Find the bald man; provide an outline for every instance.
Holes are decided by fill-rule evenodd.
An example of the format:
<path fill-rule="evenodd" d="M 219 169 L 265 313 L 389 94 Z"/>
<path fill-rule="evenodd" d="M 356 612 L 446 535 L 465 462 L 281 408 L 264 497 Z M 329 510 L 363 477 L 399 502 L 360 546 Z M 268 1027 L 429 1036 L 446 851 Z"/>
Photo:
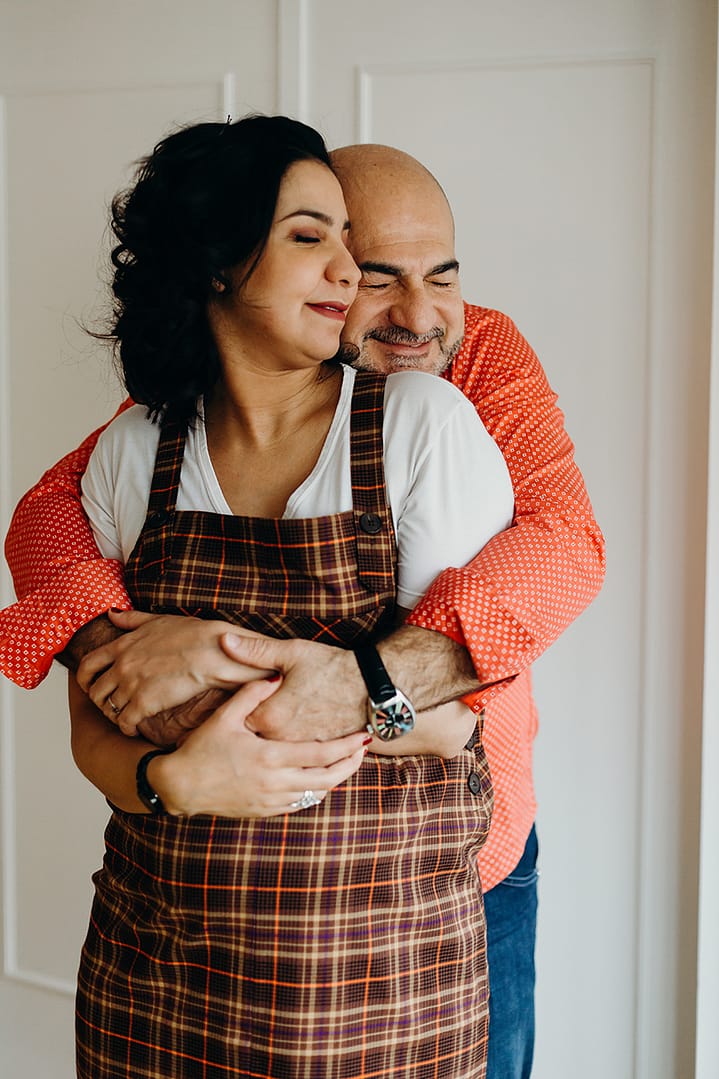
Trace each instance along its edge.
<path fill-rule="evenodd" d="M 449 379 L 467 395 L 506 458 L 516 496 L 514 525 L 487 545 L 467 567 L 445 570 L 403 626 L 378 644 L 379 652 L 392 680 L 420 711 L 464 695 L 484 724 L 484 737 L 496 793 L 491 835 L 480 857 L 487 920 L 491 991 L 488 1077 L 506 1079 L 530 1075 L 534 1036 L 534 947 L 537 905 L 535 807 L 530 759 L 537 718 L 531 691 L 529 666 L 598 593 L 604 574 L 604 545 L 552 391 L 533 352 L 506 315 L 462 302 L 451 209 L 435 178 L 414 158 L 385 146 L 353 146 L 334 151 L 333 160 L 344 189 L 351 223 L 351 251 L 363 274 L 358 297 L 348 316 L 342 339 L 342 359 L 374 371 L 421 370 Z M 0 670 L 20 685 L 37 685 L 59 652 L 111 719 L 107 698 L 113 696 L 122 729 L 173 742 L 180 728 L 193 725 L 239 683 L 256 672 L 281 671 L 281 688 L 253 713 L 253 725 L 265 736 L 278 739 L 325 738 L 361 728 L 367 723 L 367 691 L 353 653 L 313 643 L 224 635 L 222 651 L 197 663 L 157 653 L 153 618 L 131 611 L 118 564 L 101 561 L 79 502 L 79 481 L 99 432 L 48 472 L 17 508 L 5 548 L 20 601 L 0 615 Z"/>

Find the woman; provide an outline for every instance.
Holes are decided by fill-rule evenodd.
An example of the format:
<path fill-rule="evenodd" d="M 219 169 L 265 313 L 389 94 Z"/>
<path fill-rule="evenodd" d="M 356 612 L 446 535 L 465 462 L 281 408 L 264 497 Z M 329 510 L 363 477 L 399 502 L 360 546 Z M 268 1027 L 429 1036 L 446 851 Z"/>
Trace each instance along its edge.
<path fill-rule="evenodd" d="M 133 189 L 114 203 L 115 335 L 127 388 L 138 402 L 102 435 L 85 478 L 85 502 L 104 555 L 123 558 L 133 603 L 145 611 L 185 617 L 183 632 L 218 633 L 224 619 L 250 629 L 354 647 L 383 631 L 448 562 L 462 561 L 511 518 L 511 488 L 498 452 L 464 399 L 444 382 L 414 373 L 384 379 L 329 364 L 360 276 L 345 246 L 348 225 L 342 196 L 319 135 L 285 118 L 252 117 L 231 125 L 198 125 L 163 140 L 144 164 Z M 362 733 L 325 743 L 262 743 L 243 722 L 271 685 L 247 686 L 170 754 L 148 759 L 148 745 L 119 734 L 72 683 L 73 751 L 79 766 L 115 804 L 78 981 L 78 1069 L 81 1076 L 311 1076 L 482 1076 L 487 1029 L 487 978 L 475 853 L 487 833 L 492 796 L 481 744 L 464 749 L 474 722 L 460 713 L 421 717 L 414 731 L 365 755 Z M 451 490 L 436 483 L 449 457 L 464 481 Z"/>

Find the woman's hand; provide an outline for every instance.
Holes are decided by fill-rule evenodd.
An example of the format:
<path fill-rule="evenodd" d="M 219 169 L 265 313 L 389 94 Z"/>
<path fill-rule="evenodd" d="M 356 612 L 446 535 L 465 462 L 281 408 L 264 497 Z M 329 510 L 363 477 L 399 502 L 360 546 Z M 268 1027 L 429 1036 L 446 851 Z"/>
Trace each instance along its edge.
<path fill-rule="evenodd" d="M 360 767 L 368 739 L 362 732 L 329 742 L 265 742 L 246 728 L 245 717 L 276 689 L 276 684 L 257 680 L 244 687 L 185 740 L 177 751 L 150 760 L 146 775 L 169 812 L 180 814 L 216 813 L 232 817 L 260 817 L 296 812 L 304 793 L 312 790 L 319 800 Z M 117 807 L 132 814 L 148 812 L 137 793 L 135 776 L 138 761 L 152 747 L 142 739 L 128 739 L 101 714 L 70 675 L 69 686 L 73 757 L 80 771 Z"/>
<path fill-rule="evenodd" d="M 156 615 L 135 611 L 109 613 L 114 625 L 128 632 L 88 654 L 79 665 L 76 676 L 80 686 L 107 718 L 118 725 L 124 734 L 134 735 L 141 721 L 162 713 L 168 713 L 208 690 L 231 692 L 246 682 L 266 678 L 272 671 L 248 666 L 231 659 L 220 649 L 219 638 L 228 631 L 228 622 L 171 615 Z M 177 728 L 191 726 L 193 722 L 181 721 Z M 166 743 L 176 739 L 165 736 L 157 739 Z"/>
<path fill-rule="evenodd" d="M 231 817 L 264 817 L 300 811 L 298 803 L 306 792 L 313 792 L 319 802 L 332 789 L 350 777 L 361 765 L 369 738 L 364 731 L 326 742 L 286 742 L 262 739 L 247 728 L 245 720 L 255 707 L 276 689 L 276 685 L 265 682 L 253 682 L 243 687 L 196 730 L 187 735 L 180 748 L 168 755 L 155 758 L 149 765 L 148 778 L 169 812 L 182 815 L 215 814 Z"/>

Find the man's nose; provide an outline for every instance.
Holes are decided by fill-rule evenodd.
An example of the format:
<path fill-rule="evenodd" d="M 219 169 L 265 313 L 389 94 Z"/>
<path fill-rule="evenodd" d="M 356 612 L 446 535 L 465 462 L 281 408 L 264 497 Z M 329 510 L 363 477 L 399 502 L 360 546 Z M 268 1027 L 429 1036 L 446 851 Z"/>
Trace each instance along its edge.
<path fill-rule="evenodd" d="M 416 287 L 403 290 L 402 294 L 394 298 L 388 313 L 392 324 L 405 329 L 417 335 L 422 335 L 433 329 L 437 322 L 437 318 L 434 305 L 423 287 Z"/>

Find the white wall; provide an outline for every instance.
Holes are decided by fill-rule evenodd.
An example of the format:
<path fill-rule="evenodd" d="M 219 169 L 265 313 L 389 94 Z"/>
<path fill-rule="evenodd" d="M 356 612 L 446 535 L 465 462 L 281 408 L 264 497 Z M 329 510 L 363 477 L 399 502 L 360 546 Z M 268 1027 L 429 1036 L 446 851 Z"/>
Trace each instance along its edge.
<path fill-rule="evenodd" d="M 719 906 L 719 764 L 719 167 L 715 166 L 712 365 L 710 399 L 710 424 L 704 658 L 703 736 L 702 747 L 701 824 L 699 903 L 696 1079 L 714 1079 L 719 1073 L 719 1025 L 716 1020 L 719 1003 L 719 925 L 716 917 Z M 716 141 L 716 161 L 719 166 L 719 137 Z"/>

